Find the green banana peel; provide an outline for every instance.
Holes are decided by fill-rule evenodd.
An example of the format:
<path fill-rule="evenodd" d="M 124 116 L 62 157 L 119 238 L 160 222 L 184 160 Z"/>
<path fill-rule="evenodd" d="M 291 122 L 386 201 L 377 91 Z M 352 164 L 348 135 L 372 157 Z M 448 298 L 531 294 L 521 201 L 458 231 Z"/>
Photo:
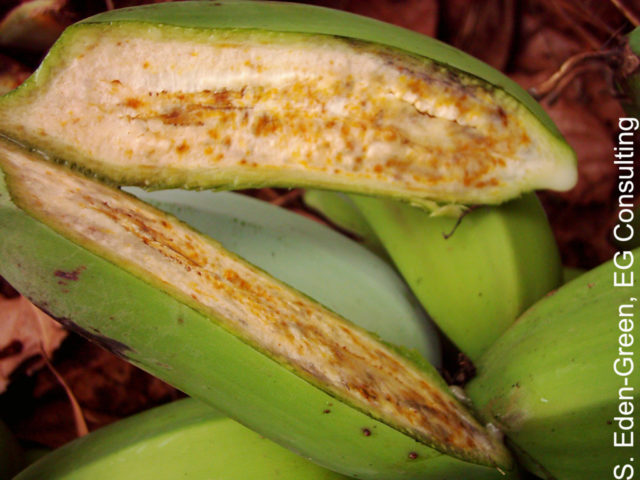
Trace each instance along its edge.
<path fill-rule="evenodd" d="M 387 250 L 396 266 L 432 319 L 453 342 L 474 361 L 491 346 L 527 307 L 561 283 L 562 269 L 559 253 L 544 211 L 535 194 L 529 194 L 498 207 L 484 207 L 467 213 L 458 225 L 458 219 L 432 216 L 422 210 L 395 201 L 352 195 L 352 199 Z"/>
<path fill-rule="evenodd" d="M 354 236 L 366 247 L 380 257 L 386 260 L 390 260 L 382 244 L 363 216 L 351 200 L 345 193 L 322 190 L 306 190 L 303 196 L 304 203 L 309 207 L 318 212 L 334 225 Z"/>
<path fill-rule="evenodd" d="M 121 480 L 164 479 L 205 480 L 214 478 L 220 480 L 234 480 L 242 478 L 254 478 L 286 480 L 338 480 L 346 477 L 322 468 L 266 439 L 224 416 L 208 405 L 193 399 L 183 399 L 142 413 L 117 422 L 76 440 L 49 454 L 16 476 L 14 480 L 85 480 L 116 479 Z"/>
<path fill-rule="evenodd" d="M 437 368 L 441 363 L 440 339 L 434 327 L 413 295 L 392 267 L 361 246 L 335 231 L 295 213 L 246 196 L 229 192 L 192 192 L 179 190 L 148 192 L 138 189 L 128 189 L 137 197 L 175 216 L 192 227 L 219 242 L 227 249 L 342 316 L 391 343 L 415 350 Z"/>
<path fill-rule="evenodd" d="M 569 267 L 563 267 L 562 274 L 562 283 L 564 284 L 569 282 L 573 280 L 586 272 L 583 268 Z"/>
<path fill-rule="evenodd" d="M 14 144 L 0 143 L 0 160 L 5 182 L 0 190 L 0 228 L 4 237 L 0 249 L 0 273 L 22 293 L 65 324 L 193 396 L 205 400 L 252 429 L 330 469 L 359 478 L 402 478 L 439 479 L 444 475 L 472 479 L 499 478 L 513 466 L 501 442 L 477 423 L 454 398 L 432 366 L 416 357 L 409 358 L 225 250 L 220 245 L 131 196 L 47 162 Z"/>
<path fill-rule="evenodd" d="M 441 204 L 497 204 L 536 188 L 570 189 L 576 181 L 575 156 L 543 110 L 522 88 L 489 66 L 431 38 L 370 19 L 328 9 L 287 3 L 238 1 L 234 2 L 179 2 L 106 12 L 67 28 L 36 73 L 19 88 L 0 100 L 0 133 L 119 185 L 138 185 L 150 188 L 205 188 L 228 189 L 264 186 L 302 186 L 392 197 L 438 211 Z M 445 212 L 460 212 L 460 207 L 447 206 Z"/>
<path fill-rule="evenodd" d="M 622 352 L 630 349 L 622 346 L 624 332 L 620 322 L 634 320 L 620 315 L 637 312 L 638 287 L 613 287 L 615 265 L 610 261 L 578 277 L 536 303 L 493 345 L 477 363 L 478 376 L 468 384 L 466 390 L 474 406 L 486 421 L 496 422 L 519 452 L 522 462 L 543 479 L 576 480 L 611 477 L 614 466 L 619 465 L 616 475 L 620 476 L 620 468 L 634 456 L 631 448 L 613 447 L 614 438 L 622 438 L 616 418 L 622 416 L 619 406 L 623 400 L 618 396 L 637 391 L 640 386 L 637 375 L 617 375 L 616 370 L 624 373 L 630 367 Z M 633 253 L 636 259 L 640 251 L 636 249 Z"/>

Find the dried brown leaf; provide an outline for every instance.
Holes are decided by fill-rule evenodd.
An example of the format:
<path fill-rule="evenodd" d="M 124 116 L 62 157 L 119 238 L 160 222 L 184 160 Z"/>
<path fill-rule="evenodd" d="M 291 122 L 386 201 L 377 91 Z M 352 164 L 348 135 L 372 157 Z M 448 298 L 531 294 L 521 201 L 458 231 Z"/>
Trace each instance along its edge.
<path fill-rule="evenodd" d="M 348 11 L 381 20 L 431 36 L 435 36 L 437 29 L 439 14 L 438 2 L 435 0 L 403 0 L 399 1 L 387 0 L 377 0 L 368 2 L 356 1 L 352 1 L 346 2 L 344 9 Z"/>
<path fill-rule="evenodd" d="M 73 352 L 73 356 L 62 360 L 56 363 L 56 368 L 65 380 L 83 409 L 113 416 L 126 416 L 155 404 L 163 403 L 178 396 L 177 390 L 107 351 L 93 344 L 87 342 L 82 344 Z M 42 398 L 60 391 L 58 382 L 54 377 L 44 372 L 37 377 L 33 394 L 35 398 Z"/>
<path fill-rule="evenodd" d="M 471 2 L 467 0 L 452 0 L 443 3 L 443 39 L 447 42 L 486 62 L 500 70 L 504 70 L 510 57 L 514 37 L 516 18 L 516 2 L 512 0 L 483 0 Z"/>
<path fill-rule="evenodd" d="M 296 0 L 302 3 L 317 5 L 335 9 L 343 10 L 384 21 L 431 36 L 435 36 L 439 18 L 439 0 L 372 0 L 368 1 L 354 0 Z"/>
<path fill-rule="evenodd" d="M 24 297 L 9 299 L 0 297 L 0 393 L 4 391 L 9 383 L 11 375 L 23 362 L 36 358 L 40 359 L 29 366 L 27 373 L 31 373 L 42 366 L 41 348 L 50 356 L 58 347 L 68 333 L 56 322 L 36 307 Z"/>
<path fill-rule="evenodd" d="M 40 52 L 46 51 L 55 41 L 66 27 L 73 22 L 71 17 L 63 10 L 68 0 L 33 0 L 20 4 L 11 10 L 0 23 L 0 45 L 25 50 Z"/>
<path fill-rule="evenodd" d="M 42 369 L 29 381 L 16 382 L 4 395 L 4 403 L 0 404 L 4 418 L 19 439 L 52 448 L 56 448 L 78 437 L 77 420 L 81 413 L 91 431 L 135 413 L 184 396 L 177 390 L 110 353 L 74 334 L 70 334 L 69 338 L 58 352 L 53 363 L 56 371 L 64 380 L 77 403 L 75 408 L 70 404 L 68 395 L 50 369 Z"/>
<path fill-rule="evenodd" d="M 22 83 L 30 74 L 30 70 L 19 63 L 8 57 L 0 54 L 0 96 L 14 89 Z"/>

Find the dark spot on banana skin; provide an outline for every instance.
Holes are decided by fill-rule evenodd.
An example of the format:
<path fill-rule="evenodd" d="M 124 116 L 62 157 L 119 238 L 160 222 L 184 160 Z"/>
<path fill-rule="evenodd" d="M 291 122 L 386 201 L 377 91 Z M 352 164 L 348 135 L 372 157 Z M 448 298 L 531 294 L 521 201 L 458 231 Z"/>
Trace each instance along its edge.
<path fill-rule="evenodd" d="M 371 436 L 371 431 L 367 428 L 363 428 L 362 430 L 362 434 L 367 437 L 370 436 Z"/>
<path fill-rule="evenodd" d="M 408 458 L 412 460 L 414 460 L 418 458 L 418 454 L 415 452 L 411 452 L 408 454 Z"/>
<path fill-rule="evenodd" d="M 57 282 L 62 285 L 66 285 L 68 281 L 78 281 L 80 275 L 86 268 L 85 266 L 81 266 L 71 271 L 55 270 L 53 275 L 61 279 Z"/>

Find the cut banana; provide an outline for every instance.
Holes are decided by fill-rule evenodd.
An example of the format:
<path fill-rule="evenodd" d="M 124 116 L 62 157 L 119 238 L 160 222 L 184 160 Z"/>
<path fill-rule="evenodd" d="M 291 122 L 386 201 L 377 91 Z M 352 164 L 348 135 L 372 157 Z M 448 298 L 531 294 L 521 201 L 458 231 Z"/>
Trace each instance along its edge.
<path fill-rule="evenodd" d="M 462 473 L 469 478 L 500 478 L 501 471 L 513 468 L 505 448 L 457 402 L 433 367 L 418 356 L 387 345 L 308 298 L 247 263 L 175 219 L 122 192 L 45 161 L 13 144 L 0 143 L 0 163 L 7 185 L 0 190 L 0 229 L 4 235 L 0 250 L 0 273 L 36 304 L 66 324 L 195 397 L 206 400 L 253 429 L 338 472 L 365 478 L 441 478 L 442 473 Z"/>
<path fill-rule="evenodd" d="M 470 204 L 496 204 L 538 188 L 568 189 L 576 182 L 575 156 L 540 107 L 517 85 L 489 67 L 430 38 L 347 13 L 298 5 L 240 1 L 224 3 L 186 2 L 107 12 L 67 28 L 35 75 L 20 88 L 0 100 L 0 132 L 115 183 L 157 187 L 213 188 L 229 189 L 260 186 L 307 186 L 394 197 L 435 210 L 437 203 Z"/>

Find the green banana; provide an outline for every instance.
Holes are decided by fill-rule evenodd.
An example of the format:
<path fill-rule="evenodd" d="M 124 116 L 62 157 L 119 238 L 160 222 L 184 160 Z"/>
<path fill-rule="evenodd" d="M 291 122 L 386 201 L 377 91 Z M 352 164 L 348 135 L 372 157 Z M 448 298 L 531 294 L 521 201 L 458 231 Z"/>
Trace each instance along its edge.
<path fill-rule="evenodd" d="M 15 477 L 14 480 L 85 480 L 115 479 L 122 480 L 163 479 L 206 480 L 210 479 L 227 480 L 254 478 L 289 480 L 308 479 L 339 480 L 348 478 L 320 467 L 285 449 L 227 418 L 209 406 L 193 399 L 183 399 L 136 415 L 112 424 L 74 441 L 47 455 Z"/>
<path fill-rule="evenodd" d="M 575 155 L 540 106 L 515 83 L 487 65 L 429 37 L 366 18 L 323 8 L 285 3 L 237 1 L 233 2 L 177 2 L 106 12 L 67 28 L 33 77 L 0 101 L 0 133 L 119 185 L 230 189 L 261 186 L 305 186 L 398 198 L 439 212 L 439 204 L 449 204 L 441 213 L 459 212 L 462 204 L 497 204 L 536 188 L 569 189 L 576 181 Z"/>
<path fill-rule="evenodd" d="M 21 292 L 60 321 L 193 396 L 205 400 L 252 429 L 337 472 L 361 478 L 401 478 L 440 479 L 444 475 L 475 479 L 503 478 L 500 470 L 512 469 L 510 456 L 499 440 L 482 427 L 451 394 L 433 367 L 420 357 L 381 342 L 349 322 L 245 262 L 186 225 L 124 193 L 53 164 L 13 143 L 0 142 L 0 165 L 4 173 L 0 193 L 0 273 Z"/>
<path fill-rule="evenodd" d="M 354 236 L 366 247 L 377 255 L 387 260 L 388 256 L 382 244 L 363 216 L 351 200 L 345 193 L 323 190 L 306 190 L 303 195 L 304 203 L 309 207 L 318 212 L 336 226 Z"/>
<path fill-rule="evenodd" d="M 521 460 L 542 478 L 561 480 L 580 480 L 595 478 L 628 478 L 634 448 L 614 447 L 614 442 L 629 442 L 629 431 L 622 430 L 618 419 L 626 416 L 621 408 L 629 409 L 629 398 L 640 388 L 639 376 L 635 373 L 627 375 L 633 363 L 629 341 L 637 308 L 639 288 L 614 286 L 614 281 L 621 282 L 623 270 L 610 261 L 580 276 L 535 304 L 490 348 L 477 364 L 478 376 L 468 384 L 466 391 L 482 418 L 497 424 L 521 454 Z M 637 259 L 640 253 L 638 249 L 617 258 L 618 265 L 629 265 L 629 253 Z M 629 270 L 625 271 L 624 281 L 629 282 Z"/>
<path fill-rule="evenodd" d="M 583 274 L 585 270 L 580 268 L 574 267 L 563 267 L 562 274 L 562 284 L 567 283 L 573 280 Z"/>
<path fill-rule="evenodd" d="M 544 211 L 534 193 L 497 207 L 484 207 L 467 213 L 458 225 L 456 218 L 434 217 L 419 209 L 394 201 L 351 195 L 352 199 L 387 250 L 397 267 L 432 319 L 453 342 L 473 360 L 477 359 L 528 306 L 560 284 L 562 271 L 559 253 Z"/>
<path fill-rule="evenodd" d="M 197 230 L 220 242 L 222 246 L 287 284 L 307 295 L 347 319 L 392 343 L 416 350 L 437 368 L 442 363 L 438 335 L 421 307 L 401 279 L 390 266 L 354 242 L 318 223 L 268 203 L 230 192 L 192 192 L 176 190 L 170 191 L 146 192 L 139 189 L 129 189 L 139 198 L 177 217 Z"/>

